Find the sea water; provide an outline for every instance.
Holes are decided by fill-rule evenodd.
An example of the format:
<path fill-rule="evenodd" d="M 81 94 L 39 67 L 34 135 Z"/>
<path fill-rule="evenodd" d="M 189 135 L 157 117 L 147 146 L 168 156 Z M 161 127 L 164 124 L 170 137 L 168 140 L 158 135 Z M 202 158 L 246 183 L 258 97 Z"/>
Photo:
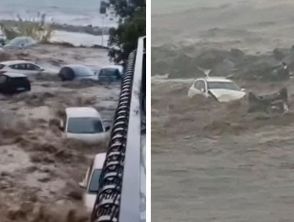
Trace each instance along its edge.
<path fill-rule="evenodd" d="M 22 18 L 28 20 L 34 19 L 40 14 L 45 13 L 49 21 L 61 24 L 81 25 L 108 26 L 114 26 L 116 23 L 114 19 L 110 18 L 110 16 L 101 15 L 99 12 L 101 0 L 0 0 L 0 20 L 7 19 L 17 19 L 18 15 Z"/>

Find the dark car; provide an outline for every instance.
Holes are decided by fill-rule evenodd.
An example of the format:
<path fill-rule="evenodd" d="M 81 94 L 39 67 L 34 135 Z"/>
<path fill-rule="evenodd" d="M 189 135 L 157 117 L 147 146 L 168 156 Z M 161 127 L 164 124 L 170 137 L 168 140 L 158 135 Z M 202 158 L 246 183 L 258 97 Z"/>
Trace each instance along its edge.
<path fill-rule="evenodd" d="M 11 94 L 23 92 L 32 90 L 31 89 L 31 85 L 29 80 L 26 75 L 22 74 L 14 73 L 8 73 L 4 72 L 6 73 L 0 73 L 0 93 L 7 94 Z"/>

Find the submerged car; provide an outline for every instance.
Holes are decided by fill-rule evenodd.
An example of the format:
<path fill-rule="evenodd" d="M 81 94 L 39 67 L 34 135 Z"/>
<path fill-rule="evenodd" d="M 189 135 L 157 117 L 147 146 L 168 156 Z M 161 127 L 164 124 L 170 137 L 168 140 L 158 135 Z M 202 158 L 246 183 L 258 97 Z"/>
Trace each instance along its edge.
<path fill-rule="evenodd" d="M 24 36 L 20 36 L 22 37 L 17 37 L 8 42 L 9 43 L 5 45 L 4 48 L 11 49 L 23 49 L 31 47 L 37 44 L 37 41 L 30 37 Z"/>
<path fill-rule="evenodd" d="M 97 77 L 96 73 L 90 68 L 86 66 L 82 65 L 66 65 L 61 68 L 58 74 L 59 78 L 63 81 L 82 80 L 86 79 L 91 80 L 98 80 Z"/>
<path fill-rule="evenodd" d="M 10 61 L 5 61 L 0 63 L 0 71 L 5 71 L 9 72 L 25 74 L 27 75 L 34 74 L 38 74 L 43 72 L 45 70 L 42 67 L 32 62 L 23 60 L 12 60 Z"/>
<path fill-rule="evenodd" d="M 188 95 L 190 98 L 196 95 L 202 95 L 206 97 L 210 97 L 210 96 L 216 99 L 217 101 L 222 102 L 227 102 L 231 101 L 238 100 L 244 97 L 246 94 L 243 89 L 242 89 L 235 83 L 232 80 L 221 77 L 208 77 L 206 78 L 202 78 L 196 79 L 190 88 L 188 92 Z"/>
<path fill-rule="evenodd" d="M 64 131 L 66 138 L 72 139 L 79 140 L 86 143 L 93 144 L 97 143 L 102 142 L 107 138 L 107 132 L 110 127 L 105 128 L 100 115 L 98 111 L 94 108 L 90 107 L 70 107 L 65 109 L 65 118 L 61 122 L 60 129 Z"/>
<path fill-rule="evenodd" d="M 94 206 L 98 191 L 99 187 L 99 180 L 102 170 L 106 157 L 106 153 L 100 153 L 95 156 L 94 160 L 91 165 L 88 169 L 85 176 L 84 180 L 80 183 L 79 184 L 84 190 L 85 188 L 85 192 L 83 196 L 83 201 L 86 208 L 88 212 L 92 212 Z"/>
<path fill-rule="evenodd" d="M 11 94 L 23 92 L 32 90 L 31 89 L 31 85 L 26 75 L 17 73 L 1 72 L 0 73 L 0 92 L 4 94 Z"/>

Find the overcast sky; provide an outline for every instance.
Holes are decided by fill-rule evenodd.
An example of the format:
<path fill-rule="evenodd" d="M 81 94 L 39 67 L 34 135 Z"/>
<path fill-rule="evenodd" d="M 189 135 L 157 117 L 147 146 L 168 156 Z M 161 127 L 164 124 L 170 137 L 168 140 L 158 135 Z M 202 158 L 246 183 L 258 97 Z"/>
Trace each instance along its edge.
<path fill-rule="evenodd" d="M 78 8 L 83 9 L 93 9 L 93 7 L 98 8 L 100 0 L 0 0 L 0 6 L 1 10 L 5 9 L 9 10 L 14 8 L 14 7 L 18 8 L 22 7 L 32 9 L 37 9 L 45 7 L 45 8 L 50 7 L 54 7 L 54 6 L 63 8 L 74 9 Z"/>

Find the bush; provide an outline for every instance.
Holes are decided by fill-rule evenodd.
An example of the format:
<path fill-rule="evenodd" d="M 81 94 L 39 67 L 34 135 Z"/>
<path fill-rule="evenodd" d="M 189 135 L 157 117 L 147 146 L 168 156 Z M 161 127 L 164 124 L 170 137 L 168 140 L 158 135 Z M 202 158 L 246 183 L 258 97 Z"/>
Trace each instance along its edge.
<path fill-rule="evenodd" d="M 137 45 L 138 38 L 146 35 L 146 13 L 145 0 L 110 0 L 108 6 L 109 10 L 113 10 L 119 19 L 119 23 L 118 27 L 110 30 L 109 46 L 110 48 L 109 52 L 109 56 L 114 62 L 119 63 L 125 63 L 129 55 L 132 51 L 136 49 Z"/>
<path fill-rule="evenodd" d="M 53 30 L 50 24 L 46 24 L 46 15 L 44 14 L 38 17 L 36 21 L 30 22 L 32 21 L 26 21 L 19 17 L 19 20 L 15 22 L 7 22 L 0 24 L 1 31 L 4 33 L 8 40 L 14 39 L 14 38 L 22 36 L 26 36 L 31 37 L 36 40 L 43 43 L 48 43 L 52 35 L 53 31 Z"/>

